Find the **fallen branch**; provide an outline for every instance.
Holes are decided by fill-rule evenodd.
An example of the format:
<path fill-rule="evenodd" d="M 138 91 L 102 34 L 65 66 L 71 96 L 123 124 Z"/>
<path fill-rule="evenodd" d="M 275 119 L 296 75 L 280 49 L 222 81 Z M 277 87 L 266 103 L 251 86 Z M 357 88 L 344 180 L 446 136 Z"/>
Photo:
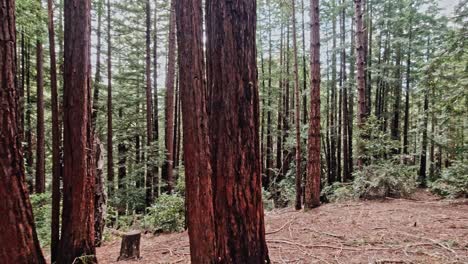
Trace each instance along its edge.
<path fill-rule="evenodd" d="M 279 228 L 275 230 L 267 232 L 266 231 L 266 235 L 268 235 L 280 232 L 281 231 L 289 224 L 295 220 L 297 218 L 295 218 L 291 219 L 290 221 L 288 221 L 283 225 Z"/>

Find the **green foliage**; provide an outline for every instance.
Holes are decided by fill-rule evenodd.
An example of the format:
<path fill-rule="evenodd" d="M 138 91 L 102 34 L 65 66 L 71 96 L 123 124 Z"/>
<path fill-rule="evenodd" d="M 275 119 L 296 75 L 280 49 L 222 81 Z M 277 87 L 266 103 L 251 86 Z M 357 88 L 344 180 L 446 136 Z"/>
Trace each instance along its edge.
<path fill-rule="evenodd" d="M 324 187 L 322 191 L 321 192 L 321 196 L 325 201 L 334 202 L 339 202 L 352 200 L 356 198 L 353 187 L 352 182 L 351 184 L 347 183 L 336 182 L 331 185 Z"/>
<path fill-rule="evenodd" d="M 41 246 L 45 249 L 51 242 L 50 232 L 51 224 L 51 206 L 52 202 L 51 193 L 45 193 L 41 194 L 31 194 L 30 197 L 31 202 L 34 216 L 36 229 Z"/>
<path fill-rule="evenodd" d="M 468 198 L 468 164 L 458 161 L 450 167 L 444 170 L 442 174 L 441 178 L 432 183 L 430 187 L 433 192 L 448 198 Z"/>
<path fill-rule="evenodd" d="M 361 171 L 357 171 L 354 176 L 355 178 L 353 185 L 353 191 L 357 198 L 371 199 L 389 197 L 402 197 L 407 196 L 415 190 L 416 186 L 416 170 L 414 167 L 399 165 L 397 163 L 386 160 L 382 162 L 365 166 Z"/>
<path fill-rule="evenodd" d="M 185 206 L 184 199 L 177 195 L 172 195 L 162 194 L 156 201 L 154 205 L 147 209 L 147 213 L 144 217 L 143 221 L 145 229 L 150 229 L 156 232 L 178 232 L 184 230 L 185 220 Z"/>

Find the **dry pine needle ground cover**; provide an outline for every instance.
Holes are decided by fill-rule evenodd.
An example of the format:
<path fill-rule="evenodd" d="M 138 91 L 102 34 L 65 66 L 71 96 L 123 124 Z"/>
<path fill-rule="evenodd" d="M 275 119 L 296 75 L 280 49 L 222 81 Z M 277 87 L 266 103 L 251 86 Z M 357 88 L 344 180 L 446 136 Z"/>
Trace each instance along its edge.
<path fill-rule="evenodd" d="M 297 212 L 290 208 L 266 212 L 266 228 L 269 251 L 272 263 L 407 263 L 468 263 L 468 200 L 440 200 L 422 191 L 410 199 L 387 199 L 383 201 L 367 201 L 327 204 L 308 212 Z M 156 236 L 149 234 L 142 236 L 141 247 L 141 259 L 137 261 L 119 262 L 118 263 L 189 263 L 189 246 L 187 232 L 182 233 L 168 234 Z M 120 239 L 117 237 L 97 250 L 99 263 L 116 263 L 120 248 Z"/>

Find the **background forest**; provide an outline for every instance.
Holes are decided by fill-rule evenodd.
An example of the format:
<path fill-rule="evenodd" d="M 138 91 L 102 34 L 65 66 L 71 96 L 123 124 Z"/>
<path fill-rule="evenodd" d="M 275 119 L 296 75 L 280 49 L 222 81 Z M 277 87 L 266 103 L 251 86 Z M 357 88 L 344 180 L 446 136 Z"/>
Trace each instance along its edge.
<path fill-rule="evenodd" d="M 362 0 L 362 32 L 356 32 L 355 0 L 321 0 L 320 5 L 320 69 L 321 87 L 319 96 L 320 124 L 320 199 L 322 203 L 391 197 L 409 197 L 419 186 L 446 198 L 466 198 L 468 194 L 467 136 L 468 128 L 468 1 L 462 0 L 450 11 L 443 12 L 438 0 Z M 183 231 L 186 227 L 186 197 L 181 96 L 179 86 L 179 65 L 177 58 L 176 16 L 173 4 L 164 0 L 92 0 L 91 14 L 92 120 L 96 147 L 95 228 L 97 246 L 111 238 L 113 230 L 143 229 L 155 233 Z M 300 210 L 305 203 L 311 103 L 311 10 L 309 1 L 257 0 L 256 42 L 258 75 L 260 143 L 262 170 L 262 197 L 265 210 L 294 206 Z M 58 236 L 61 185 L 60 180 L 61 165 L 54 165 L 53 160 L 62 160 L 62 130 L 64 38 L 64 0 L 16 0 L 17 58 L 17 78 L 21 93 L 21 111 L 26 177 L 41 247 L 48 251 Z M 359 96 L 358 69 L 363 66 L 365 104 Z M 356 62 L 360 51 L 358 44 L 362 44 L 362 65 Z M 358 33 L 362 36 L 363 43 L 356 43 Z"/>

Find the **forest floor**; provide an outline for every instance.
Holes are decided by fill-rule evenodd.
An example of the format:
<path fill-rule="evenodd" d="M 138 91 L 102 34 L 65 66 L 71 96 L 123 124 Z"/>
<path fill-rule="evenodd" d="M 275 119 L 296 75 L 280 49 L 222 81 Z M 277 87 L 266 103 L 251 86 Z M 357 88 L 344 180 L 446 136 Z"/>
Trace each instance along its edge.
<path fill-rule="evenodd" d="M 265 213 L 267 240 L 270 256 L 272 263 L 335 263 L 339 264 L 358 263 L 468 263 L 468 200 L 442 200 L 424 191 L 419 191 L 409 199 L 388 199 L 377 201 L 362 201 L 327 204 L 307 212 L 299 211 L 289 208 L 275 210 Z M 142 235 L 141 248 L 141 259 L 137 261 L 119 262 L 120 263 L 140 263 L 144 264 L 167 263 L 189 263 L 189 246 L 187 232 L 157 235 L 148 234 Z M 120 247 L 120 239 L 116 237 L 97 249 L 99 263 L 117 263 Z"/>

